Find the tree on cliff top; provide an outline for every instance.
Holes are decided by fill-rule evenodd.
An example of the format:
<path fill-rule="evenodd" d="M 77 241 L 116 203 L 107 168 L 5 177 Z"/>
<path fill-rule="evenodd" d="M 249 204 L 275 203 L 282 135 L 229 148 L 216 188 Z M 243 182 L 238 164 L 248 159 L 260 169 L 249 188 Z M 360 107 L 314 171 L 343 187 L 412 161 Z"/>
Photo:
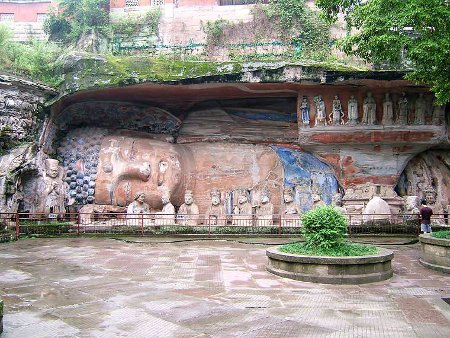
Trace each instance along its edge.
<path fill-rule="evenodd" d="M 95 29 L 98 33 L 107 34 L 109 27 L 109 14 L 108 10 L 109 0 L 60 0 L 58 11 L 53 11 L 49 16 L 44 25 L 45 32 L 49 35 L 49 40 L 56 41 L 60 41 L 66 43 L 76 43 L 82 34 Z"/>
<path fill-rule="evenodd" d="M 450 0 L 316 0 L 316 5 L 324 11 L 326 17 L 331 21 L 335 21 L 339 13 L 343 14 L 350 28 L 354 28 L 351 34 L 340 41 L 340 47 L 346 53 L 359 56 L 370 62 L 379 63 L 387 63 L 394 66 L 407 63 L 412 69 L 406 78 L 419 82 L 429 84 L 439 103 L 445 103 L 450 102 Z"/>

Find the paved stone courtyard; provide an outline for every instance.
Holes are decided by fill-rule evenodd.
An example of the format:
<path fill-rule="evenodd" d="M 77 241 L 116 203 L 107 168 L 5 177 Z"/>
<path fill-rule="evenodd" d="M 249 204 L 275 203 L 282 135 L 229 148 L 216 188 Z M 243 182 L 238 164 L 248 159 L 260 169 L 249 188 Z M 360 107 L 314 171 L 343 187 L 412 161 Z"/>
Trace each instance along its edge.
<path fill-rule="evenodd" d="M 0 245 L 0 294 L 5 302 L 4 332 L 1 337 L 266 337 L 450 337 L 450 307 L 442 298 L 450 297 L 450 276 L 426 269 L 418 263 L 419 244 L 385 246 L 395 251 L 394 277 L 388 281 L 356 286 L 340 286 L 300 282 L 274 276 L 265 271 L 265 244 L 218 240 L 190 240 L 186 241 L 155 239 L 139 243 L 107 239 L 78 238 L 26 240 Z"/>

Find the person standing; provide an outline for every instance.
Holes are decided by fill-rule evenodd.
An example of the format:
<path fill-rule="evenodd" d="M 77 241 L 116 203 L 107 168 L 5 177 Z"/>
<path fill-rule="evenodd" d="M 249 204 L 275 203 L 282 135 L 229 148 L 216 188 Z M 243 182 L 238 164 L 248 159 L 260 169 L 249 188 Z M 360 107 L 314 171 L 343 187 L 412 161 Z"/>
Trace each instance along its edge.
<path fill-rule="evenodd" d="M 422 199 L 421 204 L 422 205 L 420 209 L 421 226 L 421 230 L 424 234 L 426 233 L 430 233 L 430 235 L 432 231 L 431 226 L 431 219 L 430 219 L 433 214 L 433 212 L 431 208 L 427 206 L 427 203 L 425 199 Z"/>

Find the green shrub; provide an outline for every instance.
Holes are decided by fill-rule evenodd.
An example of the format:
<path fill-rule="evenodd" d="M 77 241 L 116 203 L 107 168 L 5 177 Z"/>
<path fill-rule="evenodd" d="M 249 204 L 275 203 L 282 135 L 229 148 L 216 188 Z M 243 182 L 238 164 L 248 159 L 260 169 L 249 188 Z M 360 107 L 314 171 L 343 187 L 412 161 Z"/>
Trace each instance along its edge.
<path fill-rule="evenodd" d="M 450 231 L 448 230 L 444 231 L 440 231 L 434 232 L 432 233 L 432 237 L 443 239 L 450 239 Z"/>
<path fill-rule="evenodd" d="M 377 247 L 370 245 L 353 243 L 347 242 L 341 243 L 330 248 L 311 248 L 307 246 L 305 242 L 297 242 L 283 245 L 279 249 L 280 251 L 288 253 L 301 255 L 320 256 L 334 256 L 339 257 L 360 256 L 364 256 L 374 254 L 376 254 L 378 251 Z"/>
<path fill-rule="evenodd" d="M 301 231 L 304 238 L 306 247 L 312 248 L 316 248 L 320 250 L 327 250 L 333 247 L 335 247 L 343 243 L 347 240 L 347 222 L 343 214 L 332 206 L 319 206 L 309 211 L 303 215 L 301 219 L 303 227 Z"/>

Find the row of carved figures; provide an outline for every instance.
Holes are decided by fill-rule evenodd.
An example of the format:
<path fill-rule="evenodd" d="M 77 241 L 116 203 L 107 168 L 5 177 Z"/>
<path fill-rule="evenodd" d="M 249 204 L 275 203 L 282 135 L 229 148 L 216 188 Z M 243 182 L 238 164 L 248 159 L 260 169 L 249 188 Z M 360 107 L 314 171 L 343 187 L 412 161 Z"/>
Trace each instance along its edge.
<path fill-rule="evenodd" d="M 358 102 L 352 94 L 347 104 L 347 117 L 345 122 L 345 116 L 344 109 L 338 95 L 335 95 L 332 104 L 332 112 L 327 116 L 324 99 L 320 96 L 315 96 L 313 100 L 315 104 L 315 121 L 314 126 L 341 125 L 355 125 L 359 124 L 368 125 L 374 125 L 378 123 L 376 116 L 377 108 L 376 102 L 371 92 L 368 92 L 363 102 L 363 110 L 361 118 L 358 109 Z M 405 125 L 409 124 L 422 125 L 426 123 L 425 117 L 428 109 L 427 102 L 423 96 L 423 93 L 419 93 L 414 105 L 414 120 L 411 119 L 408 99 L 406 93 L 402 93 L 397 103 L 397 109 L 395 109 L 390 93 L 385 93 L 382 109 L 383 114 L 381 122 L 382 125 Z M 305 95 L 299 103 L 299 110 L 303 127 L 309 127 L 311 106 Z M 444 112 L 444 106 L 434 104 L 432 114 L 432 124 L 437 125 L 442 123 Z"/>

